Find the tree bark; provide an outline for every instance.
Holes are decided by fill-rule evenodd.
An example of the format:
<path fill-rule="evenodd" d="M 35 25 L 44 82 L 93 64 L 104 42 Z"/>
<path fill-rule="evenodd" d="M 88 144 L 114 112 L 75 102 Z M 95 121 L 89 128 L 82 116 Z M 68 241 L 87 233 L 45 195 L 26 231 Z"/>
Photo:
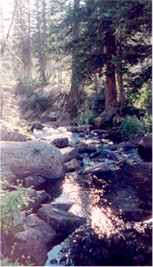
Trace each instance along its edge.
<path fill-rule="evenodd" d="M 115 54 L 115 41 L 114 32 L 115 31 L 111 30 L 107 33 L 106 40 L 106 54 L 107 58 L 106 69 L 106 91 L 105 108 L 105 112 L 106 114 L 112 110 L 116 103 L 117 99 L 116 85 L 115 68 L 115 64 L 112 63 L 112 58 Z"/>
<path fill-rule="evenodd" d="M 72 55 L 72 69 L 71 86 L 69 100 L 71 102 L 70 106 L 71 104 L 70 110 L 71 108 L 71 113 L 73 113 L 74 117 L 77 113 L 78 105 L 79 87 L 79 82 L 78 75 L 77 64 L 78 58 L 77 51 L 78 49 L 75 41 L 78 37 L 79 33 L 79 22 L 77 16 L 77 14 L 75 14 L 74 18 L 73 31 L 74 41 L 74 45 Z M 76 13 L 78 9 L 80 4 L 80 0 L 74 0 L 74 10 Z"/>
<path fill-rule="evenodd" d="M 8 31 L 6 36 L 6 40 L 7 38 L 8 40 L 10 33 L 13 23 L 15 16 L 18 3 L 18 0 L 16 0 L 14 9 L 11 20 Z"/>
<path fill-rule="evenodd" d="M 116 34 L 116 40 L 117 54 L 119 57 L 119 62 L 117 66 L 117 80 L 119 91 L 119 102 L 122 108 L 124 105 L 124 99 L 125 101 L 124 94 L 124 89 L 123 80 L 122 65 L 122 43 L 121 36 L 118 34 Z"/>

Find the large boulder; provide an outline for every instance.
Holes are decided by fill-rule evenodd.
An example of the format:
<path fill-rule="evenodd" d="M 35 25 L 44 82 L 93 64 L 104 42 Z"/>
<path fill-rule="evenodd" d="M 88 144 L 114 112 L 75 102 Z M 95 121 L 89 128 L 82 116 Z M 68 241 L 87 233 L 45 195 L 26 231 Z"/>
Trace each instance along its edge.
<path fill-rule="evenodd" d="M 37 212 L 37 216 L 47 222 L 56 232 L 61 233 L 71 233 L 78 227 L 85 222 L 85 219 L 75 215 L 62 209 L 57 208 L 54 206 L 50 204 L 44 204 Z"/>
<path fill-rule="evenodd" d="M 6 178 L 9 183 L 17 179 L 21 179 L 31 175 L 39 175 L 49 179 L 56 178 L 60 178 L 64 177 L 63 157 L 59 149 L 43 142 L 37 141 L 31 141 L 27 142 L 0 142 L 1 152 L 1 175 Z"/>

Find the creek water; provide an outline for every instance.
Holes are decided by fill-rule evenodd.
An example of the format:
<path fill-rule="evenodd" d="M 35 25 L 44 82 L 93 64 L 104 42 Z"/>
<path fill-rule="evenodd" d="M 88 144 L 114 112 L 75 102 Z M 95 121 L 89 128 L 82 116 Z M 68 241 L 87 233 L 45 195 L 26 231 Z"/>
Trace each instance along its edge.
<path fill-rule="evenodd" d="M 53 198 L 52 203 L 60 204 L 58 203 L 70 204 L 69 212 L 82 217 L 86 218 L 86 222 L 67 237 L 62 239 L 56 243 L 50 248 L 45 266 L 81 265 L 85 266 L 86 262 L 90 265 L 98 265 L 102 266 L 110 264 L 117 266 L 113 258 L 109 250 L 114 249 L 114 246 L 108 244 L 113 237 L 118 240 L 114 241 L 119 250 L 118 255 L 122 254 L 119 241 L 121 238 L 125 241 L 124 231 L 131 231 L 133 239 L 135 230 L 141 236 L 145 234 L 145 230 L 148 226 L 147 220 L 149 217 L 147 211 L 144 216 L 136 217 L 136 213 L 144 211 L 139 209 L 140 201 L 135 189 L 136 185 L 132 184 L 126 167 L 123 171 L 120 168 L 120 162 L 126 161 L 126 164 L 135 164 L 141 161 L 136 149 L 132 148 L 127 151 L 120 148 L 114 151 L 109 150 L 113 146 L 113 142 L 105 138 L 94 132 L 83 136 L 78 133 L 68 132 L 64 126 L 57 129 L 47 128 L 43 130 L 34 132 L 35 136 L 49 143 L 53 138 L 68 137 L 70 146 L 82 141 L 97 148 L 95 152 L 81 154 L 82 158 L 80 169 L 76 172 L 66 173 L 65 178 L 60 183 L 60 195 Z M 112 176 L 108 174 L 107 175 L 83 174 L 83 170 L 87 167 L 92 167 L 97 162 L 103 162 L 112 167 L 117 174 Z M 139 237 L 130 245 L 134 250 L 135 243 L 139 241 Z M 95 259 L 99 254 L 103 255 L 102 258 Z M 103 156 L 95 158 L 98 152 Z M 101 247 L 101 252 L 97 251 L 97 246 Z M 112 257 L 112 262 L 106 259 Z M 107 244 L 102 244 L 104 239 Z M 118 264 L 123 264 L 122 259 Z M 87 261 L 83 260 L 83 257 L 88 259 Z M 123 261 L 127 258 L 124 256 Z M 128 247 L 127 254 L 130 249 Z M 128 264 L 128 262 L 124 266 Z"/>

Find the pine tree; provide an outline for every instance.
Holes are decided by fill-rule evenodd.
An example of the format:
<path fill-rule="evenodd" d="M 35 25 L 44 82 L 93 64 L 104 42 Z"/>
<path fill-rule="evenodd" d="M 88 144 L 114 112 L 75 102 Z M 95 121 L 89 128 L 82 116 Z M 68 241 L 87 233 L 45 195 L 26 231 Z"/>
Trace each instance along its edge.
<path fill-rule="evenodd" d="M 47 8 L 47 4 L 46 0 L 40 1 L 41 0 L 36 0 L 35 3 L 35 8 L 33 11 L 33 19 L 35 22 L 35 24 L 33 26 L 33 37 L 32 35 L 33 52 L 34 56 L 37 62 L 36 64 L 37 66 L 37 71 L 38 71 L 40 75 L 40 79 L 42 82 L 46 82 L 47 78 L 46 75 L 47 55 L 47 49 L 48 45 L 47 34 L 48 29 L 47 20 L 47 12 L 48 12 Z"/>
<path fill-rule="evenodd" d="M 13 47 L 17 56 L 16 59 L 17 59 L 17 63 L 20 68 L 16 68 L 19 74 L 19 78 L 24 81 L 29 83 L 31 76 L 31 53 L 30 42 L 31 44 L 30 35 L 30 30 L 31 32 L 30 23 L 30 0 L 22 0 L 18 2 L 15 19 L 14 26 L 13 43 Z"/>

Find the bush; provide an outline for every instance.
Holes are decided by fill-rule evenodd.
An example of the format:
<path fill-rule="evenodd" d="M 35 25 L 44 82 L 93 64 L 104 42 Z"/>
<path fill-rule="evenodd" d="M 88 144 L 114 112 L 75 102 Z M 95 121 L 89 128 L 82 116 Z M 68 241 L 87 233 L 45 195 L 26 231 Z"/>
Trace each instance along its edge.
<path fill-rule="evenodd" d="M 97 117 L 97 112 L 96 112 L 93 110 L 91 110 L 85 120 L 86 123 L 88 124 L 92 124 L 94 119 Z"/>
<path fill-rule="evenodd" d="M 20 263 L 19 264 L 19 259 L 14 259 L 14 251 L 15 245 L 12 244 L 12 248 L 11 252 L 7 253 L 8 258 L 6 255 L 7 241 L 8 237 L 11 241 L 11 236 L 12 236 L 17 232 L 23 231 L 23 226 L 21 226 L 13 227 L 14 220 L 17 219 L 20 214 L 25 214 L 25 213 L 22 209 L 23 205 L 24 205 L 28 206 L 29 202 L 33 202 L 33 198 L 31 200 L 28 194 L 28 190 L 31 190 L 32 187 L 28 188 L 28 189 L 22 186 L 21 184 L 17 185 L 9 185 L 6 180 L 1 178 L 0 180 L 1 184 L 1 232 L 2 230 L 1 242 L 2 246 L 1 255 L 2 260 L 1 263 L 2 266 L 25 266 Z M 28 266 L 34 265 L 30 263 L 29 259 L 26 259 Z M 25 212 L 28 213 L 28 211 Z M 9 245 L 10 246 L 11 242 Z"/>
<path fill-rule="evenodd" d="M 21 264 L 18 258 L 17 260 L 13 262 L 11 259 L 7 258 L 3 259 L 1 262 L 1 266 L 26 266 L 22 264 Z M 27 263 L 27 266 L 32 266 L 35 265 L 30 262 L 29 261 L 28 259 L 26 263 Z"/>
<path fill-rule="evenodd" d="M 135 116 L 127 116 L 121 123 L 120 127 L 119 125 L 119 130 L 122 138 L 125 138 L 131 141 L 133 138 L 141 134 L 144 134 L 145 132 L 145 125 L 144 121 L 140 120 Z"/>
<path fill-rule="evenodd" d="M 39 94 L 35 94 L 35 95 L 32 100 L 30 104 L 30 107 L 32 110 L 39 111 L 43 112 L 44 111 L 48 108 L 51 107 L 52 104 L 50 99 L 48 97 L 37 95 Z"/>
<path fill-rule="evenodd" d="M 29 187 L 28 189 L 22 186 L 21 184 L 17 185 L 11 185 L 11 186 L 7 184 L 6 180 L 1 178 L 1 227 L 4 233 L 7 233 L 12 230 L 14 218 L 15 220 L 19 215 L 21 212 L 22 206 L 24 205 L 28 206 L 29 202 L 33 202 L 33 200 L 29 198 L 28 191 Z M 10 188 L 11 188 L 11 190 L 7 189 Z"/>

